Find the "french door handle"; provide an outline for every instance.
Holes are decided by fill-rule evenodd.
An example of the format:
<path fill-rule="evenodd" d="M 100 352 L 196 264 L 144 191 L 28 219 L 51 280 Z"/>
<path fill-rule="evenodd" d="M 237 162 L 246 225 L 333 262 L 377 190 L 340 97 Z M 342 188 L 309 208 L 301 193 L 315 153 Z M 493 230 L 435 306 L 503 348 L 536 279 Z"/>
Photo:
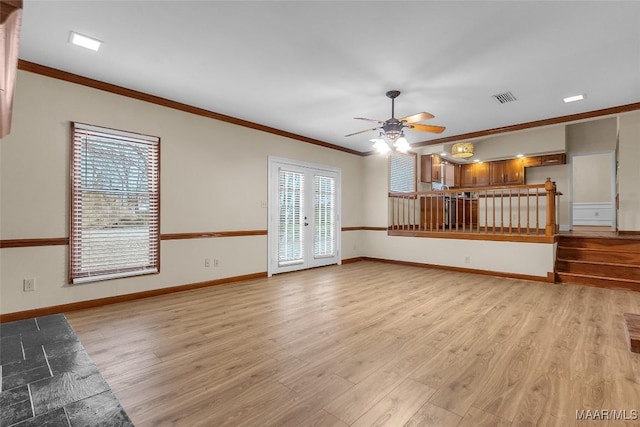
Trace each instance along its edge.
<path fill-rule="evenodd" d="M 305 221 L 304 225 L 307 226 L 310 224 L 306 222 Z"/>

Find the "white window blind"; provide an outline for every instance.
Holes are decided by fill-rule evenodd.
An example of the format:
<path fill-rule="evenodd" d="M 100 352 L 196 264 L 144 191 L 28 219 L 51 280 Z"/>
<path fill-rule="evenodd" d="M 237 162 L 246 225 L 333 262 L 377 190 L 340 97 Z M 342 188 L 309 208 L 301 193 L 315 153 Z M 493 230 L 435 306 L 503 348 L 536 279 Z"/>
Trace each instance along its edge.
<path fill-rule="evenodd" d="M 279 266 L 285 266 L 304 262 L 304 229 L 305 225 L 304 208 L 304 173 L 289 171 L 280 169 L 279 174 L 279 231 L 278 260 Z"/>
<path fill-rule="evenodd" d="M 319 176 L 315 176 L 314 181 L 315 214 L 314 229 L 314 255 L 316 258 L 323 257 L 331 257 L 335 255 L 335 200 L 336 196 L 335 191 L 335 180 L 333 177 Z"/>
<path fill-rule="evenodd" d="M 416 192 L 416 156 L 413 154 L 408 154 L 396 152 L 392 152 L 389 158 L 389 175 L 390 179 L 389 192 Z"/>
<path fill-rule="evenodd" d="M 159 272 L 159 138 L 72 122 L 73 146 L 71 156 L 71 228 L 70 251 L 71 260 L 70 277 L 72 283 L 79 283 Z"/>

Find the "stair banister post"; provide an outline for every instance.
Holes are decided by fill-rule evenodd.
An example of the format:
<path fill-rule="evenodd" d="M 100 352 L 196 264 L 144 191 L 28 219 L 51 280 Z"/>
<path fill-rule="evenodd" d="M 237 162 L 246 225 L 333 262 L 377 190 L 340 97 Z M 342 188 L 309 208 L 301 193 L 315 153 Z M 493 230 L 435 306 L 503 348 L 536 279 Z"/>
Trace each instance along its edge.
<path fill-rule="evenodd" d="M 546 221 L 545 236 L 552 236 L 556 234 L 556 183 L 554 182 L 548 177 L 545 183 L 546 199 Z"/>

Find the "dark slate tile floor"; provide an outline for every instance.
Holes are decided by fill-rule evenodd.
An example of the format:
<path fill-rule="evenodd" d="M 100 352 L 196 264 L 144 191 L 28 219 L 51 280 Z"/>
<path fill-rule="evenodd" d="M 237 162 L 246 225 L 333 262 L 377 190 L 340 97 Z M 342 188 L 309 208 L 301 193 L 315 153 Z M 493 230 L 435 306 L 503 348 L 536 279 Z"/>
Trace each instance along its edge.
<path fill-rule="evenodd" d="M 63 314 L 47 316 L 0 324 L 0 427 L 51 426 L 134 426 L 86 352 Z"/>

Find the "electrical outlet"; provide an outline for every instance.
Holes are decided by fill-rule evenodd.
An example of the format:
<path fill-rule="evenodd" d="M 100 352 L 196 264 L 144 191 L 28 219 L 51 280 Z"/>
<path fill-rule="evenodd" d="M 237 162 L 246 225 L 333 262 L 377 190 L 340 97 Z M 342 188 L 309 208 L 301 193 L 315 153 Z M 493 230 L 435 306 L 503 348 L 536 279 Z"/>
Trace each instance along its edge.
<path fill-rule="evenodd" d="M 219 265 L 219 261 L 218 259 L 214 259 L 214 267 L 218 267 Z"/>
<path fill-rule="evenodd" d="M 465 264 L 470 264 L 470 256 L 465 256 L 465 259 L 464 260 Z"/>
<path fill-rule="evenodd" d="M 35 278 L 25 278 L 23 281 L 23 291 L 25 292 L 34 291 L 35 289 Z"/>
<path fill-rule="evenodd" d="M 267 206 L 267 202 L 265 201 L 261 201 L 261 208 L 267 209 L 265 208 L 269 207 Z"/>
<path fill-rule="evenodd" d="M 206 267 L 210 267 L 210 260 L 209 258 L 205 258 L 204 261 L 204 266 Z"/>

